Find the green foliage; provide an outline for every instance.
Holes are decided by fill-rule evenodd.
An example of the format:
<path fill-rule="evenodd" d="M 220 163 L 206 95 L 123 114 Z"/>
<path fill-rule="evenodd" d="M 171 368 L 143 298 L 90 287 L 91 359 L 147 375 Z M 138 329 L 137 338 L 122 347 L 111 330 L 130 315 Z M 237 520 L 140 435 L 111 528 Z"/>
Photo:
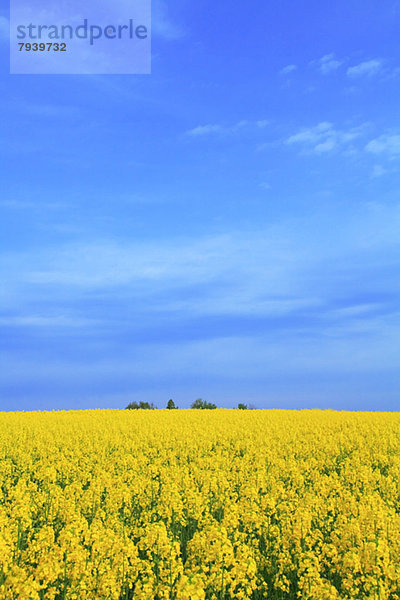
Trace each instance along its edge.
<path fill-rule="evenodd" d="M 133 402 L 129 403 L 126 409 L 130 410 L 133 409 L 144 409 L 151 410 L 155 409 L 155 408 L 152 402 L 150 405 L 150 403 L 141 401 L 142 402 L 136 403 L 138 402 Z"/>
<path fill-rule="evenodd" d="M 217 408 L 215 404 L 205 401 L 200 398 L 196 400 L 195 400 L 191 406 L 192 409 L 215 409 Z"/>
<path fill-rule="evenodd" d="M 167 406 L 166 408 L 170 410 L 176 409 L 178 408 L 175 404 L 173 400 L 174 399 L 170 399 L 167 404 Z"/>
<path fill-rule="evenodd" d="M 248 409 L 247 405 L 243 403 L 239 403 L 238 405 L 238 409 L 243 410 L 244 410 Z"/>

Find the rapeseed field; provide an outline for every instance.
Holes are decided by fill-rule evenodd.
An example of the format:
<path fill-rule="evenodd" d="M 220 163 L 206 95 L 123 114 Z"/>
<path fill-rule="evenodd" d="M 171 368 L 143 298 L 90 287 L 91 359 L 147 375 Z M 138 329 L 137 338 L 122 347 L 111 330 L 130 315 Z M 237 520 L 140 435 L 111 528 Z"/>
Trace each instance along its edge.
<path fill-rule="evenodd" d="M 324 411 L 242 411 L 236 410 L 124 411 L 100 410 L 82 411 L 0 414 L 0 600 L 224 600 L 232 599 L 400 600 L 400 415 L 396 413 L 359 413 Z"/>

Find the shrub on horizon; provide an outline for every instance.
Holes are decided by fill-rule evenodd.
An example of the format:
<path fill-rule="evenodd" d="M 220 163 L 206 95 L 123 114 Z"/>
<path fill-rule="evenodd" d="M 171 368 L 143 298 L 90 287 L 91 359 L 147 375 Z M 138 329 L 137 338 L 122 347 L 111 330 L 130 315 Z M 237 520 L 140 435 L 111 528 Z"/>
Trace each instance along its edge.
<path fill-rule="evenodd" d="M 191 406 L 192 409 L 215 409 L 217 408 L 215 404 L 205 401 L 200 398 L 196 400 L 195 400 Z"/>
<path fill-rule="evenodd" d="M 125 408 L 128 410 L 144 409 L 151 410 L 155 409 L 153 403 L 144 402 L 142 401 L 138 403 L 134 401 L 134 402 L 129 403 L 127 407 Z"/>

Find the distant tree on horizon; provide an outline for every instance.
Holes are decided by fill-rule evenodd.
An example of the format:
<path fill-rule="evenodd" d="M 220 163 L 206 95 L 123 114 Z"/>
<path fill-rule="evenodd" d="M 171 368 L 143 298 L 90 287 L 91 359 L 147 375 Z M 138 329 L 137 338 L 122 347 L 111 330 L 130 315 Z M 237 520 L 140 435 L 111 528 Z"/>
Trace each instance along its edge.
<path fill-rule="evenodd" d="M 170 410 L 178 409 L 178 408 L 175 404 L 173 400 L 174 399 L 170 399 L 167 404 L 167 406 L 166 408 Z"/>
<path fill-rule="evenodd" d="M 134 401 L 134 402 L 129 403 L 127 407 L 125 408 L 128 410 L 135 410 L 139 409 L 154 410 L 155 406 L 151 403 L 141 401 L 138 403 Z"/>
<path fill-rule="evenodd" d="M 239 403 L 238 405 L 238 409 L 241 410 L 247 410 L 248 408 L 248 406 L 247 405 L 243 403 Z"/>
<path fill-rule="evenodd" d="M 202 409 L 202 410 L 206 409 L 210 410 L 211 409 L 216 409 L 217 407 L 215 404 L 205 401 L 200 398 L 196 399 L 191 406 L 192 409 Z"/>

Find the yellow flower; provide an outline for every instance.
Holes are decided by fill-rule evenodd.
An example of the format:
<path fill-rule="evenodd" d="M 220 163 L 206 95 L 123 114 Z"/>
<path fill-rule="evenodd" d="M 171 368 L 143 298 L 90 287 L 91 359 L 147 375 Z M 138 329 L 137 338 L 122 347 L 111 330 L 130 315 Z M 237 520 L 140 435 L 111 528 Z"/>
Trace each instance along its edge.
<path fill-rule="evenodd" d="M 353 600 L 360 599 L 400 600 L 400 522 L 398 488 L 400 477 L 400 414 L 354 413 L 327 411 L 98 411 L 39 413 L 0 413 L 0 600 L 120 600 L 127 597 L 137 600 L 204 600 L 214 598 L 245 600 L 282 596 L 290 600 Z"/>

